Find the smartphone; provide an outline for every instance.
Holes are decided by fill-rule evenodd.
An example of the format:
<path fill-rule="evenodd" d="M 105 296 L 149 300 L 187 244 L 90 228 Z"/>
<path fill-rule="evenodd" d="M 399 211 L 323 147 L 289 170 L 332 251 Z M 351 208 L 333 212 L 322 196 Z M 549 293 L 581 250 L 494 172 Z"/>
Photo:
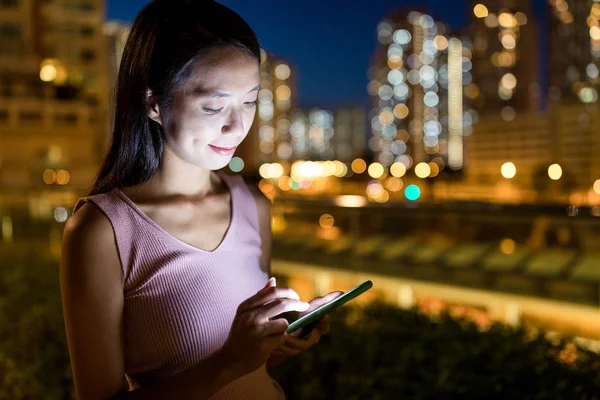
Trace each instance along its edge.
<path fill-rule="evenodd" d="M 338 308 L 370 289 L 371 289 L 373 285 L 372 281 L 369 280 L 359 285 L 343 294 L 311 311 L 305 315 L 290 323 L 287 329 L 287 333 L 291 333 L 296 331 L 302 329 L 300 336 L 303 336 L 310 332 L 317 322 L 328 314 Z"/>

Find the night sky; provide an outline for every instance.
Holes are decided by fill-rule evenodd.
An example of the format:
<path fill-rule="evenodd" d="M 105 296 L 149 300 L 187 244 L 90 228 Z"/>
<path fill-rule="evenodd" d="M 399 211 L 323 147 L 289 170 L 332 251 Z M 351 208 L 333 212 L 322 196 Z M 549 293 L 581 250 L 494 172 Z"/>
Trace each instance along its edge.
<path fill-rule="evenodd" d="M 289 60 L 297 74 L 300 107 L 316 106 L 329 107 L 357 104 L 368 105 L 369 99 L 366 89 L 370 57 L 377 45 L 376 32 L 377 23 L 392 9 L 409 7 L 411 3 L 426 7 L 434 18 L 447 23 L 454 31 L 466 26 L 468 13 L 467 0 L 422 0 L 409 2 L 389 0 L 371 0 L 355 2 L 336 0 L 312 0 L 292 1 L 270 0 L 220 0 L 220 2 L 238 12 L 255 30 L 263 47 L 273 54 Z M 108 0 L 107 19 L 130 21 L 148 0 Z M 545 0 L 535 0 L 536 8 L 541 15 Z"/>

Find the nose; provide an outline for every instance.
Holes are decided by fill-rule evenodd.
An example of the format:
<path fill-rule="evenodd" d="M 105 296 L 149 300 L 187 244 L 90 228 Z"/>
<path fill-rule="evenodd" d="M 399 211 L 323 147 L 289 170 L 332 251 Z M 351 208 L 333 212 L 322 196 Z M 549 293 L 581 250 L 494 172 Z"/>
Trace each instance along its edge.
<path fill-rule="evenodd" d="M 228 135 L 243 136 L 244 130 L 243 118 L 243 114 L 242 110 L 234 109 L 232 108 L 230 111 L 225 123 L 222 128 L 222 133 Z"/>

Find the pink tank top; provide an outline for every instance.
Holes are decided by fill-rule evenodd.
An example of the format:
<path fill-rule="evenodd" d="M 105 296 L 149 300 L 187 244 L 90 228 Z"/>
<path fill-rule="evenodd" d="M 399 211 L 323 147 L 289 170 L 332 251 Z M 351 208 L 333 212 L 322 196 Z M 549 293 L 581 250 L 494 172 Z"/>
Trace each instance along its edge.
<path fill-rule="evenodd" d="M 101 209 L 112 223 L 122 267 L 124 293 L 125 373 L 131 389 L 146 386 L 173 376 L 191 367 L 220 348 L 227 339 L 238 305 L 263 287 L 269 277 L 260 269 L 261 242 L 257 209 L 253 196 L 241 177 L 218 172 L 231 194 L 232 216 L 229 228 L 221 244 L 213 251 L 203 251 L 172 236 L 152 220 L 123 193 L 118 189 L 80 199 L 75 206 L 74 213 L 87 201 L 91 201 Z M 257 370 L 231 383 L 214 395 L 215 400 L 255 400 L 285 399 L 283 392 L 277 383 L 271 379 L 264 365 Z"/>

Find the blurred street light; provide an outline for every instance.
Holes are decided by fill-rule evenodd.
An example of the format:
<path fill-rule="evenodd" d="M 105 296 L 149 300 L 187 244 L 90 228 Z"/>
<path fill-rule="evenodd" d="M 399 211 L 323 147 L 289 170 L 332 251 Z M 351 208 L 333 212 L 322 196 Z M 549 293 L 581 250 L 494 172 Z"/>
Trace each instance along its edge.
<path fill-rule="evenodd" d="M 549 166 L 548 171 L 548 176 L 553 180 L 558 180 L 561 178 L 562 174 L 562 169 L 559 164 L 553 164 Z"/>
<path fill-rule="evenodd" d="M 507 162 L 502 165 L 501 169 L 501 173 L 504 178 L 511 179 L 516 175 L 516 166 L 511 162 Z"/>
<path fill-rule="evenodd" d="M 489 13 L 487 8 L 485 5 L 481 4 L 476 4 L 473 10 L 474 14 L 477 18 L 482 18 L 487 17 Z"/>

